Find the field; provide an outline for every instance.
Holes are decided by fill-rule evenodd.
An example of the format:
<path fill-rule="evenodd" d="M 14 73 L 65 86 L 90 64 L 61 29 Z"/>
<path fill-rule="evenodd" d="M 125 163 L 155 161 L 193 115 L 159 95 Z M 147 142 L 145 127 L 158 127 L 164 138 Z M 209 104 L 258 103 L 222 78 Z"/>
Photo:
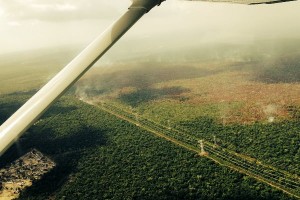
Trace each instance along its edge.
<path fill-rule="evenodd" d="M 268 73 L 270 66 L 259 66 L 263 63 L 250 62 L 242 63 L 231 62 L 215 63 L 188 63 L 178 66 L 163 65 L 158 63 L 145 64 L 141 67 L 137 67 L 129 70 L 125 66 L 116 71 L 103 73 L 101 68 L 96 68 L 76 85 L 76 95 L 82 98 L 93 99 L 94 101 L 107 100 L 130 106 L 138 112 L 153 118 L 156 114 L 160 116 L 161 121 L 171 120 L 174 124 L 184 120 L 191 120 L 203 116 L 209 116 L 224 124 L 230 124 L 234 123 L 249 124 L 256 122 L 275 122 L 293 118 L 297 108 L 300 104 L 299 92 L 300 88 L 299 80 L 293 80 L 300 77 L 299 72 L 293 73 L 288 71 L 297 71 L 298 66 L 295 60 L 291 68 L 287 66 L 285 70 L 274 67 L 272 74 Z M 286 73 L 288 77 L 282 78 L 282 73 Z"/>
<path fill-rule="evenodd" d="M 72 49 L 44 49 L 40 50 L 25 52 L 20 52 L 0 55 L 0 71 L 1 69 L 0 78 L 0 94 L 6 94 L 14 92 L 27 91 L 36 90 L 46 83 L 52 77 L 73 58 L 77 51 Z"/>

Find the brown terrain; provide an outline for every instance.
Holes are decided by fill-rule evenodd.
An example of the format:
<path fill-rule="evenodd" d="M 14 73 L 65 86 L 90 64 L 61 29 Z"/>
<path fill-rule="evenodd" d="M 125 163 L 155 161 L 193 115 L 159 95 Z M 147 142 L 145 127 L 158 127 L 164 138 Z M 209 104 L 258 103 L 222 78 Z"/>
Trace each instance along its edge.
<path fill-rule="evenodd" d="M 292 118 L 294 109 L 298 109 L 300 105 L 300 84 L 295 60 L 292 64 L 280 63 L 269 63 L 267 66 L 261 67 L 262 63 L 248 62 L 243 63 L 227 61 L 221 62 L 213 62 L 193 63 L 188 63 L 172 65 L 164 64 L 143 64 L 139 67 L 113 66 L 104 69 L 100 68 L 95 68 L 77 83 L 76 94 L 84 98 L 89 98 L 95 101 L 98 99 L 113 101 L 121 101 L 121 103 L 133 106 L 138 108 L 141 105 L 150 105 L 149 109 L 157 108 L 167 101 L 176 107 L 184 105 L 188 107 L 193 107 L 194 118 L 203 115 L 202 110 L 196 113 L 197 107 L 215 106 L 217 109 L 208 114 L 223 123 L 240 123 L 244 124 L 251 123 L 258 121 L 267 122 L 279 121 Z M 184 120 L 188 120 L 188 115 L 183 112 L 192 112 L 187 108 L 183 108 L 181 113 Z M 133 103 L 128 101 L 137 101 Z M 289 68 L 290 64 L 293 68 Z"/>
<path fill-rule="evenodd" d="M 29 152 L 12 163 L 8 166 L 0 170 L 0 185 L 1 183 L 0 198 L 2 200 L 9 200 L 17 198 L 22 190 L 26 187 L 31 186 L 33 181 L 39 180 L 43 175 L 47 173 L 57 165 L 50 159 L 45 156 L 40 152 L 34 149 Z"/>

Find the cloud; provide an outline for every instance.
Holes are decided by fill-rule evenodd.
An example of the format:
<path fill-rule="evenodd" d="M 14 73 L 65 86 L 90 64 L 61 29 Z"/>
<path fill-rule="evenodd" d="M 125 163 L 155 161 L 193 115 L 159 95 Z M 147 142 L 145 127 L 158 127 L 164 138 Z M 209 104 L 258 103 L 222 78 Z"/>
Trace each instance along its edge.
<path fill-rule="evenodd" d="M 118 1 L 118 6 L 114 5 L 116 2 L 107 1 L 103 0 L 88 0 L 90 1 L 82 0 L 54 0 L 50 1 L 44 0 L 12 0 L 8 1 L 1 1 L 0 4 L 2 11 L 0 9 L 0 14 L 4 15 L 8 19 L 16 21 L 17 20 L 23 21 L 26 20 L 53 21 L 57 22 L 77 20 L 95 19 L 99 19 L 110 18 L 116 13 L 120 12 L 118 8 L 126 7 L 128 3 L 122 1 Z"/>
<path fill-rule="evenodd" d="M 20 26 L 20 23 L 15 21 L 11 21 L 7 23 L 9 26 Z"/>
<path fill-rule="evenodd" d="M 200 46 L 204 43 L 229 43 L 250 42 L 262 39 L 291 38 L 299 38 L 300 27 L 299 23 L 300 15 L 300 1 L 269 5 L 261 5 L 253 6 L 219 3 L 195 2 L 175 0 L 168 0 L 147 14 L 118 42 L 116 46 L 107 53 L 112 55 L 118 51 L 124 54 L 142 52 L 149 54 L 153 52 L 170 50 L 190 46 Z M 104 30 L 126 10 L 130 4 L 131 0 L 25 0 L 0 0 L 0 52 L 33 49 L 42 47 L 67 46 L 78 44 L 86 45 Z M 130 52 L 130 46 L 140 47 L 134 52 Z"/>
<path fill-rule="evenodd" d="M 68 4 L 33 4 L 32 7 L 38 11 L 45 12 L 50 12 L 48 11 L 54 12 L 52 11 L 57 12 L 55 11 L 61 12 L 59 11 L 66 12 L 75 11 L 79 8 L 74 5 Z"/>

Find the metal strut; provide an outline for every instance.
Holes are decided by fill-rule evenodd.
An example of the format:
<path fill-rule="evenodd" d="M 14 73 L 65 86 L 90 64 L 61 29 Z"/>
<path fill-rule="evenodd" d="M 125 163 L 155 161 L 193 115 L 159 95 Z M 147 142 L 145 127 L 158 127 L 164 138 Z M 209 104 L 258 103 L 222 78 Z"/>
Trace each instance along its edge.
<path fill-rule="evenodd" d="M 16 141 L 57 99 L 61 96 L 87 71 L 92 67 L 95 62 L 99 59 L 123 36 L 145 13 L 149 11 L 155 6 L 161 3 L 161 0 L 134 0 L 128 11 L 123 15 L 105 31 L 98 37 L 76 57 L 53 78 L 32 97 L 6 121 L 0 126 L 0 156 Z"/>

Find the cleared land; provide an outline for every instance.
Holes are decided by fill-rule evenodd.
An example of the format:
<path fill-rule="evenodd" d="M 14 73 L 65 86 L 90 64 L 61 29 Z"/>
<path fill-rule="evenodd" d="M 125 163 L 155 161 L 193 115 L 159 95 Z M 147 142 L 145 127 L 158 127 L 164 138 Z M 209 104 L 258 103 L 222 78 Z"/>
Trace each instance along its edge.
<path fill-rule="evenodd" d="M 257 121 L 268 122 L 280 121 L 293 118 L 296 112 L 296 108 L 300 106 L 300 81 L 288 82 L 267 83 L 258 79 L 265 70 L 269 70 L 269 66 L 264 70 L 259 68 L 260 63 L 251 62 L 243 63 L 228 62 L 219 63 L 211 62 L 213 63 L 195 64 L 192 63 L 181 66 L 173 66 L 157 64 L 152 64 L 153 67 L 149 66 L 139 67 L 129 70 L 123 70 L 121 67 L 118 72 L 114 66 L 110 73 L 106 70 L 104 74 L 101 68 L 96 68 L 77 84 L 76 93 L 81 98 L 93 99 L 95 101 L 108 99 L 132 107 L 150 117 L 157 117 L 154 115 L 159 115 L 162 120 L 170 120 L 175 123 L 185 120 L 191 120 L 203 116 L 210 116 L 225 124 L 232 123 L 252 123 Z M 282 74 L 281 70 L 272 72 Z"/>

